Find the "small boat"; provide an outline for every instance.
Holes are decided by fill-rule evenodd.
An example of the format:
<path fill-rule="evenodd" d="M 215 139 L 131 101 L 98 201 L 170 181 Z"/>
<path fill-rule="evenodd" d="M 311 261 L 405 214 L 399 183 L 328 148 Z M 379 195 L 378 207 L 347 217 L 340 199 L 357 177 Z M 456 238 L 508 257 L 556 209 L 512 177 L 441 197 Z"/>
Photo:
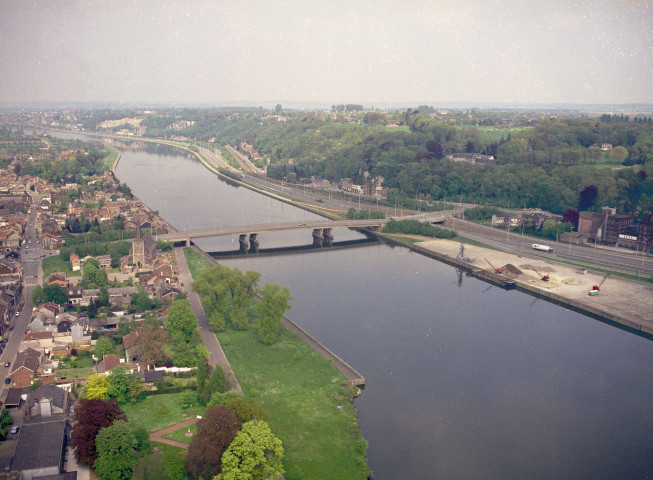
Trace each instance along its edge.
<path fill-rule="evenodd" d="M 599 295 L 600 290 L 593 290 L 595 289 L 588 291 L 588 295 L 592 296 L 596 296 Z"/>

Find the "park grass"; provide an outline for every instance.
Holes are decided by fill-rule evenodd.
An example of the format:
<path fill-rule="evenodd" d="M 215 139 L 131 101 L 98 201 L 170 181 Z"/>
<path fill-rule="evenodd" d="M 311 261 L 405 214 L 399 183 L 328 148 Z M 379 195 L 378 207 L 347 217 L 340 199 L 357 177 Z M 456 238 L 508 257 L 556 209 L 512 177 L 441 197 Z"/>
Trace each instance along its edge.
<path fill-rule="evenodd" d="M 190 444 L 192 440 L 193 436 L 185 436 L 189 429 L 194 435 L 197 431 L 197 424 L 193 424 L 187 427 L 181 428 L 163 436 L 165 438 L 178 441 L 184 443 Z"/>
<path fill-rule="evenodd" d="M 66 261 L 61 259 L 57 254 L 53 256 L 47 257 L 42 261 L 43 276 L 46 277 L 51 274 L 57 272 L 61 272 L 65 273 L 68 277 L 81 275 L 81 271 L 73 272 L 71 268 L 70 263 Z"/>
<path fill-rule="evenodd" d="M 261 343 L 257 337 L 256 329 L 253 325 L 248 331 L 227 330 L 217 335 L 246 397 L 256 400 L 267 411 L 276 435 L 283 441 L 285 452 L 284 465 L 288 478 L 308 479 L 365 479 L 369 473 L 365 463 L 366 443 L 360 436 L 356 418 L 356 412 L 350 397 L 351 388 L 346 378 L 327 360 L 320 356 L 293 333 L 282 327 L 277 343 L 268 346 Z"/>
<path fill-rule="evenodd" d="M 282 327 L 278 341 L 272 345 L 264 345 L 258 340 L 255 325 L 245 331 L 227 330 L 218 334 L 218 338 L 246 397 L 256 400 L 267 411 L 275 433 L 283 442 L 285 453 L 284 465 L 287 479 L 315 480 L 332 479 L 365 479 L 369 474 L 366 463 L 366 442 L 361 436 L 357 421 L 356 411 L 351 400 L 351 389 L 346 378 L 327 360 L 320 356 L 293 333 Z M 184 251 L 188 262 L 198 273 L 209 266 L 208 262 L 187 247 Z"/>
<path fill-rule="evenodd" d="M 199 405 L 193 405 L 186 409 L 182 409 L 184 392 L 177 392 L 168 394 L 152 395 L 147 397 L 142 401 L 132 404 L 121 405 L 121 407 L 127 416 L 130 424 L 134 428 L 140 426 L 144 428 L 149 432 L 170 426 L 184 421 L 199 415 L 203 415 L 205 408 Z"/>

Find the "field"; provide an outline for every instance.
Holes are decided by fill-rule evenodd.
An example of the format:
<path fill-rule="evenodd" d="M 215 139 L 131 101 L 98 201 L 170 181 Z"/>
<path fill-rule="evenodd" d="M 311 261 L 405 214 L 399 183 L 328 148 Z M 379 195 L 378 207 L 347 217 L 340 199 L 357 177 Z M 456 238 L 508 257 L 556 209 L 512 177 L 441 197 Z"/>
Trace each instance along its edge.
<path fill-rule="evenodd" d="M 488 126 L 478 126 L 472 127 L 479 131 L 481 135 L 481 139 L 484 144 L 495 143 L 500 141 L 502 136 L 506 139 L 509 133 L 512 136 L 528 127 L 510 127 Z M 465 126 L 460 128 L 466 128 Z"/>

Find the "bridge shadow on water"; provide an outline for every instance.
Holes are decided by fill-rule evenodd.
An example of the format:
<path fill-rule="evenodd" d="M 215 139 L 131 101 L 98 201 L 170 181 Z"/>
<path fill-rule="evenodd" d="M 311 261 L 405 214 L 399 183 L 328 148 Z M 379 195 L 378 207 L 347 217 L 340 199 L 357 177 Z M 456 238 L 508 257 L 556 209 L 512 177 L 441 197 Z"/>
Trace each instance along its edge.
<path fill-rule="evenodd" d="M 372 236 L 368 238 L 345 241 L 337 242 L 333 242 L 332 246 L 319 247 L 311 244 L 309 245 L 289 246 L 264 249 L 259 249 L 257 253 L 243 253 L 239 250 L 211 252 L 206 252 L 212 257 L 216 259 L 233 258 L 240 258 L 262 256 L 267 256 L 302 253 L 315 253 L 343 249 L 367 246 L 381 243 L 378 238 Z"/>

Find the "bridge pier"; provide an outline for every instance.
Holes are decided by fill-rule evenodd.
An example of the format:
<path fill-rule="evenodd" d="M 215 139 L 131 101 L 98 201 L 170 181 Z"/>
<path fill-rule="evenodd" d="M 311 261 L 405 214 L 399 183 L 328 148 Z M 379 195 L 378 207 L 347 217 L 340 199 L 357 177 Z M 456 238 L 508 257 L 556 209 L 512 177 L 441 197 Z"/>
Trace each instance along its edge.
<path fill-rule="evenodd" d="M 239 235 L 239 240 L 240 248 L 239 250 L 241 254 L 247 254 L 248 252 L 248 247 L 247 234 L 243 234 Z"/>
<path fill-rule="evenodd" d="M 334 238 L 331 228 L 324 228 L 323 230 L 324 246 L 328 247 L 332 247 Z"/>
<path fill-rule="evenodd" d="M 312 234 L 313 238 L 313 246 L 318 248 L 322 248 L 323 246 L 324 240 L 323 233 L 323 229 L 318 228 L 313 230 Z"/>
<path fill-rule="evenodd" d="M 249 249 L 249 253 L 254 253 L 254 254 L 258 253 L 259 246 L 258 235 L 257 233 L 253 233 L 249 235 L 249 243 L 250 247 Z"/>
<path fill-rule="evenodd" d="M 318 228 L 313 230 L 313 246 L 317 248 L 332 247 L 334 237 L 332 232 L 332 228 Z"/>

